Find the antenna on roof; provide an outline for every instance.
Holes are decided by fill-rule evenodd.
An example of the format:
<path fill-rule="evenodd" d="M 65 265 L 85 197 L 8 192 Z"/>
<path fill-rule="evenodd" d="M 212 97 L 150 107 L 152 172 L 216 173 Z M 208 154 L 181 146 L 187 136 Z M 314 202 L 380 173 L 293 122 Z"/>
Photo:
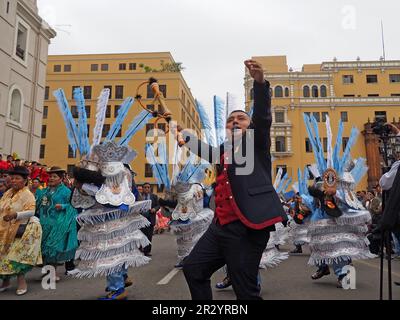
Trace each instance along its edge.
<path fill-rule="evenodd" d="M 381 20 L 381 24 L 382 40 L 383 56 L 383 61 L 386 61 L 386 54 L 385 47 L 384 32 L 384 27 L 383 20 Z"/>

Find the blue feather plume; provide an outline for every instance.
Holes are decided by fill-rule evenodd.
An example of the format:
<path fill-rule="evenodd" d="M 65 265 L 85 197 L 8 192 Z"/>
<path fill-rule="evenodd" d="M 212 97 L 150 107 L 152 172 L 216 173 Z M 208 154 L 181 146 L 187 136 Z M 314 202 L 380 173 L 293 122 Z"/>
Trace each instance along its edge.
<path fill-rule="evenodd" d="M 310 118 L 307 114 L 303 114 L 304 121 L 308 135 L 310 143 L 311 143 L 315 159 L 316 159 L 319 171 L 324 173 L 325 169 L 325 162 L 323 158 L 321 160 L 320 151 L 320 143 L 318 144 L 312 128 L 311 126 L 311 122 Z"/>
<path fill-rule="evenodd" d="M 196 107 L 199 114 L 202 127 L 203 131 L 205 134 L 207 143 L 212 146 L 216 146 L 216 142 L 215 137 L 213 133 L 213 127 L 208 116 L 206 111 L 204 107 L 200 102 L 196 100 Z"/>
<path fill-rule="evenodd" d="M 317 143 L 319 152 L 318 151 L 319 161 L 322 165 L 321 169 L 323 169 L 319 172 L 325 172 L 327 168 L 327 167 L 324 155 L 324 151 L 321 138 L 320 139 L 318 123 L 313 115 L 310 116 L 312 117 L 310 117 L 312 125 L 314 129 L 314 131 L 316 142 Z"/>
<path fill-rule="evenodd" d="M 361 180 L 368 171 L 368 167 L 366 164 L 366 159 L 364 158 L 358 158 L 355 163 L 355 167 L 352 169 L 351 174 L 352 175 L 355 182 L 355 186 L 357 186 L 360 182 Z"/>
<path fill-rule="evenodd" d="M 128 145 L 131 140 L 136 133 L 140 130 L 153 118 L 152 114 L 145 110 L 143 110 L 139 115 L 135 117 L 135 118 L 131 123 L 128 129 L 125 133 L 123 137 L 119 140 L 118 144 L 122 146 L 123 145 L 124 146 Z"/>
<path fill-rule="evenodd" d="M 73 95 L 76 102 L 78 114 L 78 145 L 81 155 L 87 155 L 90 151 L 90 147 L 88 134 L 87 121 L 87 115 L 85 105 L 85 101 L 83 92 L 82 88 L 79 87 L 74 89 Z"/>
<path fill-rule="evenodd" d="M 333 156 L 333 166 L 334 170 L 338 172 L 339 171 L 340 157 L 340 152 L 342 145 L 342 139 L 344 127 L 342 120 L 340 120 L 339 125 L 339 127 L 336 142 L 334 149 Z"/>
<path fill-rule="evenodd" d="M 63 89 L 59 89 L 55 91 L 54 90 L 53 94 L 57 101 L 58 106 L 61 114 L 64 120 L 64 125 L 65 123 L 67 133 L 67 137 L 69 141 L 70 146 L 75 156 L 78 147 L 79 139 L 78 140 L 79 133 L 78 135 L 78 130 L 70 109 L 66 98 Z"/>
<path fill-rule="evenodd" d="M 346 166 L 350 160 L 351 153 L 350 155 L 350 153 L 352 148 L 356 142 L 359 134 L 359 130 L 355 127 L 353 127 L 351 132 L 349 140 L 347 144 L 346 148 L 339 165 L 339 176 L 342 176 L 343 173 L 346 168 Z"/>
<path fill-rule="evenodd" d="M 128 114 L 128 112 L 130 108 L 133 104 L 134 103 L 134 99 L 130 97 L 128 97 L 121 106 L 119 110 L 118 115 L 110 130 L 107 135 L 106 140 L 107 141 L 113 141 L 118 134 L 122 127 L 123 122 Z"/>
<path fill-rule="evenodd" d="M 165 142 L 158 144 L 159 156 L 157 160 L 153 146 L 150 144 L 146 144 L 145 148 L 146 158 L 148 162 L 152 168 L 153 174 L 159 186 L 164 185 L 169 190 L 171 186 L 170 181 L 168 174 L 168 162 L 166 150 Z"/>
<path fill-rule="evenodd" d="M 216 96 L 214 96 L 214 119 L 216 138 L 216 142 L 217 146 L 221 145 L 224 143 L 226 136 L 226 105 L 224 101 L 220 98 Z"/>

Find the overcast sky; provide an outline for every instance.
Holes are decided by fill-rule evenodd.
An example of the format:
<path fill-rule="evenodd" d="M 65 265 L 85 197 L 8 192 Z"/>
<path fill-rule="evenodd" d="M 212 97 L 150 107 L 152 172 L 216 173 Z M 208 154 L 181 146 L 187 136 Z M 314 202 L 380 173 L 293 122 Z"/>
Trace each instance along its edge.
<path fill-rule="evenodd" d="M 228 91 L 236 95 L 241 104 L 244 100 L 244 90 L 243 86 L 244 68 L 243 61 L 251 56 L 268 55 L 288 55 L 288 65 L 297 70 L 305 64 L 329 61 L 336 57 L 340 60 L 354 60 L 359 55 L 362 60 L 377 59 L 382 55 L 381 32 L 381 20 L 384 20 L 387 59 L 400 59 L 399 26 L 400 0 L 282 0 L 278 1 L 266 0 L 38 0 L 40 15 L 59 32 L 50 47 L 50 54 L 103 53 L 170 51 L 177 62 L 182 62 L 185 68 L 184 76 L 194 96 L 211 107 L 213 94 L 225 97 Z"/>

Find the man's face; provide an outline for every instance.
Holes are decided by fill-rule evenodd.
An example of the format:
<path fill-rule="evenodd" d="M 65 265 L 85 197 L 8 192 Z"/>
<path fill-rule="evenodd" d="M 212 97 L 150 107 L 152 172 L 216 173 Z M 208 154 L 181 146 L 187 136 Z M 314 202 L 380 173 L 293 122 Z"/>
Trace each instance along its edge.
<path fill-rule="evenodd" d="M 144 185 L 143 188 L 143 193 L 145 194 L 149 194 L 151 191 L 150 185 Z"/>
<path fill-rule="evenodd" d="M 137 189 L 139 193 L 143 193 L 143 187 L 142 186 L 138 186 Z"/>
<path fill-rule="evenodd" d="M 226 125 L 227 136 L 228 138 L 230 137 L 237 138 L 243 135 L 243 133 L 247 130 L 251 123 L 250 118 L 248 115 L 242 112 L 234 112 L 228 117 Z"/>
<path fill-rule="evenodd" d="M 40 182 L 37 180 L 33 180 L 32 182 L 32 186 L 35 190 L 36 189 L 40 187 Z"/>

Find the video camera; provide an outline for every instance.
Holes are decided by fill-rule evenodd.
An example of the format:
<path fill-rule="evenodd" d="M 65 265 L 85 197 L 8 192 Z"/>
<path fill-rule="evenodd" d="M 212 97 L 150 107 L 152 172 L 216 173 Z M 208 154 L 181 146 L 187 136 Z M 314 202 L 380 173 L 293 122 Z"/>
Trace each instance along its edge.
<path fill-rule="evenodd" d="M 374 134 L 378 135 L 379 136 L 388 136 L 390 135 L 392 130 L 390 126 L 386 124 L 386 120 L 383 118 L 377 118 L 371 127 Z"/>

